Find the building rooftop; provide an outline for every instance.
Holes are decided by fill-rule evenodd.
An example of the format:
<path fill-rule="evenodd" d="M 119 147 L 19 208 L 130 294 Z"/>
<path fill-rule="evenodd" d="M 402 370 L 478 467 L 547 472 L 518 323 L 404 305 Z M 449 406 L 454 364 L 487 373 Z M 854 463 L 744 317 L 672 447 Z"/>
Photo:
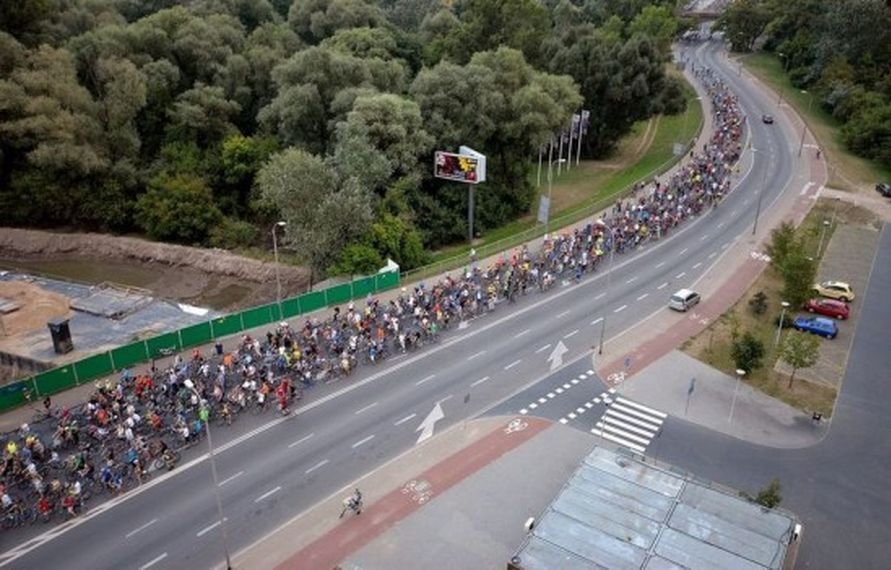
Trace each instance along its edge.
<path fill-rule="evenodd" d="M 524 570 L 579 569 L 729 569 L 754 570 L 782 568 L 789 543 L 797 521 L 790 513 L 767 509 L 712 485 L 668 469 L 644 463 L 636 459 L 597 447 L 585 459 L 540 519 L 512 560 L 513 566 Z"/>

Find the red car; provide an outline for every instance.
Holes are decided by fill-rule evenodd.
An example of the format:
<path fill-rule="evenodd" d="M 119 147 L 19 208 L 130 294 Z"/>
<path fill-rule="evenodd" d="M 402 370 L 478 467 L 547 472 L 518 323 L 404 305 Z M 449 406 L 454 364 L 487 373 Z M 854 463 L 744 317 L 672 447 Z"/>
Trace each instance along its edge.
<path fill-rule="evenodd" d="M 849 309 L 845 302 L 829 299 L 813 298 L 806 303 L 804 308 L 810 312 L 836 318 L 840 320 L 849 318 Z"/>

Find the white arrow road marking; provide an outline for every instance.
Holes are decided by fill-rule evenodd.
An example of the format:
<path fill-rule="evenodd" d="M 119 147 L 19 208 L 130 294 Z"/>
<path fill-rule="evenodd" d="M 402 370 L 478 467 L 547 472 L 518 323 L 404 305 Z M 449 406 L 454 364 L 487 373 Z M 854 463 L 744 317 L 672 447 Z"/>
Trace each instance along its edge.
<path fill-rule="evenodd" d="M 568 352 L 567 347 L 561 342 L 563 341 L 558 341 L 557 345 L 546 360 L 551 362 L 550 370 L 553 371 L 562 366 L 563 362 L 563 355 Z"/>
<path fill-rule="evenodd" d="M 435 424 L 438 421 L 444 418 L 444 414 L 439 402 L 437 402 L 435 406 L 415 431 L 420 431 L 421 433 L 416 443 L 419 444 L 428 439 L 433 435 Z"/>

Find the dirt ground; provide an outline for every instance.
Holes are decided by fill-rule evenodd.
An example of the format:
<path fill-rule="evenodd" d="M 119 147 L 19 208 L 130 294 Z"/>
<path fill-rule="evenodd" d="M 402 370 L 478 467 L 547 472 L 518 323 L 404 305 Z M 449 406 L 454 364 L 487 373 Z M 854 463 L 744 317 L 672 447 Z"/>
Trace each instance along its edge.
<path fill-rule="evenodd" d="M 14 301 L 20 305 L 19 309 L 7 314 L 0 314 L 0 343 L 7 337 L 13 337 L 32 330 L 45 327 L 47 322 L 54 318 L 70 316 L 71 312 L 67 298 L 61 295 L 47 291 L 34 284 L 19 282 L 8 282 L 0 281 L 0 297 Z"/>

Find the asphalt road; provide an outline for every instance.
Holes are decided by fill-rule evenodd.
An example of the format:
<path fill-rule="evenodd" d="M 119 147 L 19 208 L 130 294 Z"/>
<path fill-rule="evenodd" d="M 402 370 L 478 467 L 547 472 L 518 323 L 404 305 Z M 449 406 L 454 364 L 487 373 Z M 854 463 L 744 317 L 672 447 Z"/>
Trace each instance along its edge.
<path fill-rule="evenodd" d="M 422 421 L 439 402 L 445 417 L 436 424 L 437 430 L 488 410 L 544 378 L 558 389 L 550 370 L 556 348 L 565 346 L 562 362 L 579 361 L 560 373 L 589 368 L 586 355 L 599 334 L 602 318 L 607 317 L 607 339 L 664 307 L 671 292 L 694 283 L 734 240 L 751 230 L 758 190 L 764 181 L 763 208 L 767 209 L 791 177 L 791 152 L 798 139 L 780 124 L 765 127 L 759 119 L 775 105 L 759 96 L 730 70 L 724 70 L 749 118 L 752 145 L 767 152 L 755 154 L 756 168 L 746 172 L 722 205 L 692 222 L 668 238 L 633 254 L 617 257 L 607 290 L 607 264 L 580 284 L 560 285 L 548 294 L 534 294 L 444 337 L 439 345 L 358 373 L 350 381 L 309 393 L 306 404 L 292 418 L 270 421 L 270 417 L 241 419 L 233 428 L 216 432 L 219 476 L 230 550 L 235 551 L 251 543 L 295 515 L 414 445 Z M 2 535 L 0 562 L 15 568 L 204 568 L 219 563 L 223 557 L 222 542 L 211 481 L 209 462 L 198 460 L 192 466 L 188 464 L 109 505 L 93 509 L 87 516 L 29 540 L 9 532 Z M 724 69 L 715 46 L 705 44 L 692 57 L 715 69 Z M 599 390 L 596 379 L 578 389 Z"/>

